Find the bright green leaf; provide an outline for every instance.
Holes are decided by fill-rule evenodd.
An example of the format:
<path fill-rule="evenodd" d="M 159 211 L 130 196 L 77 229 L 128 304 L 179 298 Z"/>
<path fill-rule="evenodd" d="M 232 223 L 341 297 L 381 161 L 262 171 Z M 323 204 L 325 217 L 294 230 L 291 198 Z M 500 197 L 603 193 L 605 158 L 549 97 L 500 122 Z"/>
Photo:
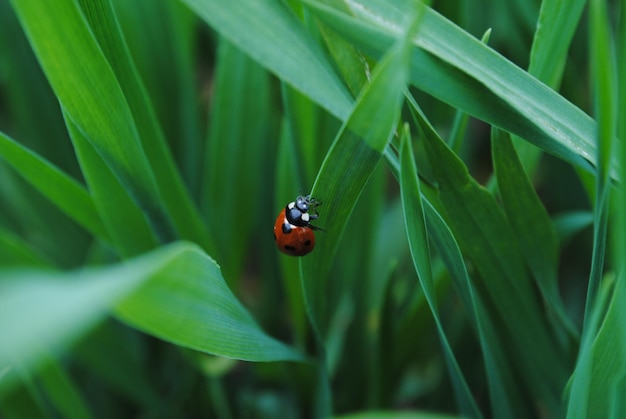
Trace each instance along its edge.
<path fill-rule="evenodd" d="M 3 271 L 0 276 L 0 334 L 4 338 L 0 349 L 0 365 L 6 365 L 18 359 L 28 365 L 36 362 L 39 356 L 38 347 L 55 349 L 66 346 L 74 339 L 113 310 L 120 319 L 148 333 L 178 345 L 227 357 L 253 361 L 304 360 L 303 356 L 264 333 L 227 287 L 215 262 L 194 245 L 179 242 L 121 264 L 99 269 L 86 269 L 67 274 L 36 271 Z M 15 320 L 19 318 L 20 328 L 15 327 Z"/>

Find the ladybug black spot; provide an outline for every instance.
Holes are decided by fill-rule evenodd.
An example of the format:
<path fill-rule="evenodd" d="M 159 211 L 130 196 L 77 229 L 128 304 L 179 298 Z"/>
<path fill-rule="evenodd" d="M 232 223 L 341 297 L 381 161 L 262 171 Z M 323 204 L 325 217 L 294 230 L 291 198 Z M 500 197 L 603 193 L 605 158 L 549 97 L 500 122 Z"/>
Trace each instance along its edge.
<path fill-rule="evenodd" d="M 284 234 L 288 234 L 291 233 L 292 229 L 291 225 L 288 223 L 283 223 L 282 226 L 282 231 Z"/>
<path fill-rule="evenodd" d="M 310 240 L 306 240 L 304 243 L 304 246 L 308 246 L 307 247 L 311 245 L 311 241 Z"/>
<path fill-rule="evenodd" d="M 285 245 L 284 248 L 285 249 L 291 252 L 294 252 L 296 250 L 294 246 L 289 245 Z"/>

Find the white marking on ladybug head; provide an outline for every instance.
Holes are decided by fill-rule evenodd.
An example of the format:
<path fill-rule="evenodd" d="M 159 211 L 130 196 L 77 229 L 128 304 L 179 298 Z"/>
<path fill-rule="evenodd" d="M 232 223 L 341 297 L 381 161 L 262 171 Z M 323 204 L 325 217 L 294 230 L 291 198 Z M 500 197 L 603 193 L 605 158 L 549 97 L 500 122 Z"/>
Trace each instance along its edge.
<path fill-rule="evenodd" d="M 310 220 L 310 214 L 308 213 L 302 213 L 301 218 L 301 220 L 305 222 L 309 222 Z"/>
<path fill-rule="evenodd" d="M 293 209 L 295 206 L 295 202 L 290 202 L 287 207 L 289 208 L 287 209 Z"/>

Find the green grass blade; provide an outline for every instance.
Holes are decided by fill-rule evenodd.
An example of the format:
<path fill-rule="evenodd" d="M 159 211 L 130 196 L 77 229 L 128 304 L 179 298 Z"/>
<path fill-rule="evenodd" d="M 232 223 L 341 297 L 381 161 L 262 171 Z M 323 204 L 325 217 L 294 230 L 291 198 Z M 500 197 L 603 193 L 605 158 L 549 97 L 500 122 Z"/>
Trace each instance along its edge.
<path fill-rule="evenodd" d="M 144 84 L 159 123 L 177 160 L 179 169 L 193 195 L 199 192 L 202 159 L 198 159 L 204 149 L 205 136 L 201 129 L 201 113 L 198 109 L 198 102 L 200 95 L 198 83 L 198 28 L 196 15 L 182 2 L 172 1 L 137 0 L 130 2 L 123 0 L 112 0 L 113 7 L 136 67 Z"/>
<path fill-rule="evenodd" d="M 589 317 L 603 273 L 606 248 L 606 241 L 608 225 L 609 199 L 611 190 L 610 179 L 610 166 L 613 149 L 613 140 L 616 133 L 617 103 L 614 86 L 616 86 L 615 63 L 610 34 L 610 25 L 605 0 L 593 0 L 590 4 L 590 46 L 591 70 L 594 93 L 594 106 L 598 121 L 598 128 L 597 135 L 598 147 L 597 151 L 598 171 L 596 178 L 595 214 L 594 227 L 594 244 L 585 311 L 585 319 Z"/>
<path fill-rule="evenodd" d="M 38 347 L 58 349 L 65 346 L 76 337 L 113 310 L 120 319 L 150 334 L 178 345 L 222 356 L 252 361 L 303 360 L 302 355 L 265 334 L 224 283 L 218 265 L 196 246 L 180 241 L 122 264 L 98 269 L 86 269 L 66 274 L 36 271 L 3 271 L 0 275 L 0 333 L 3 337 L 3 344 L 0 348 L 0 365 L 5 365 L 17 358 L 29 366 L 38 360 Z M 20 318 L 20 329 L 15 328 L 15 318 Z"/>
<path fill-rule="evenodd" d="M 560 84 L 567 59 L 567 53 L 585 5 L 585 0 L 547 0 L 541 2 L 540 10 L 531 50 L 528 73 L 557 91 Z M 534 172 L 541 156 L 540 150 L 528 143 L 516 137 L 514 141 L 517 150 L 524 166 L 529 173 Z"/>
<path fill-rule="evenodd" d="M 418 106 L 413 102 L 417 122 L 424 134 L 424 145 L 438 185 L 438 193 L 446 213 L 446 219 L 465 254 L 471 259 L 477 270 L 479 286 L 486 291 L 488 300 L 494 305 L 506 328 L 506 338 L 515 342 L 515 355 L 519 370 L 536 396 L 544 401 L 549 408 L 556 410 L 566 375 L 564 360 L 557 351 L 549 331 L 538 300 L 535 295 L 513 230 L 495 199 L 470 176 L 464 164 L 443 142 L 421 116 Z"/>
<path fill-rule="evenodd" d="M 303 355 L 265 334 L 259 327 L 250 314 L 231 292 L 222 278 L 219 267 L 208 255 L 193 246 L 183 243 L 164 248 L 164 255 L 152 254 L 154 258 L 163 257 L 170 263 L 160 265 L 158 272 L 151 268 L 154 278 L 144 283 L 142 287 L 116 305 L 115 312 L 118 317 L 129 324 L 155 336 L 178 345 L 221 356 L 251 361 L 263 362 L 284 360 L 293 361 L 304 361 Z M 135 274 L 146 275 L 139 268 Z"/>
<path fill-rule="evenodd" d="M 29 266 L 42 268 L 55 265 L 27 243 L 20 237 L 0 226 L 0 266 L 6 267 L 19 266 Z"/>
<path fill-rule="evenodd" d="M 245 261 L 253 250 L 250 246 L 267 228 L 257 220 L 270 218 L 277 214 L 263 213 L 265 208 L 259 208 L 255 203 L 263 202 L 268 186 L 273 180 L 271 155 L 276 145 L 272 125 L 270 79 L 266 71 L 231 44 L 221 39 L 217 51 L 217 67 L 214 81 L 215 91 L 213 96 L 204 166 L 201 199 L 203 210 L 207 216 L 212 235 L 220 245 L 220 249 L 216 249 L 216 258 L 220 261 L 225 277 L 236 281 L 245 267 Z"/>
<path fill-rule="evenodd" d="M 593 213 L 589 211 L 575 211 L 556 215 L 553 219 L 554 226 L 560 241 L 562 248 L 575 236 L 585 229 L 593 225 L 594 217 Z"/>
<path fill-rule="evenodd" d="M 578 331 L 569 317 L 559 293 L 557 280 L 558 274 L 558 264 L 559 244 L 555 229 L 547 211 L 541 202 L 524 170 L 509 136 L 498 129 L 492 129 L 492 149 L 495 172 L 502 202 L 510 224 L 519 241 L 521 251 L 542 295 L 551 309 L 571 336 L 578 337 Z"/>
<path fill-rule="evenodd" d="M 413 50 L 411 64 L 411 83 L 431 95 L 480 119 L 521 137 L 548 152 L 586 170 L 592 170 L 596 162 L 595 124 L 591 118 L 561 96 L 479 41 L 471 36 L 431 9 L 426 9 L 419 35 L 414 41 L 417 48 Z M 366 52 L 379 57 L 401 33 L 402 24 L 416 3 L 410 0 L 357 0 L 349 3 L 353 17 L 322 5 L 318 2 L 310 3 L 319 17 L 336 31 L 349 39 Z"/>
<path fill-rule="evenodd" d="M 429 234 L 452 278 L 467 311 L 470 315 L 469 319 L 475 326 L 484 360 L 491 406 L 495 418 L 527 417 L 533 415 L 527 403 L 521 400 L 522 387 L 520 382 L 514 378 L 502 344 L 498 339 L 495 326 L 479 294 L 474 291 L 460 248 L 449 227 L 429 201 L 424 200 L 424 206 Z"/>
<path fill-rule="evenodd" d="M 47 397 L 61 417 L 71 419 L 88 419 L 94 417 L 82 396 L 76 384 L 64 369 L 59 361 L 50 356 L 44 356 L 43 365 L 37 376 L 39 382 Z"/>
<path fill-rule="evenodd" d="M 29 1 L 16 0 L 11 1 L 36 55 L 64 111 L 83 133 L 144 212 L 160 241 L 174 240 L 175 236 L 171 223 L 162 204 L 151 168 L 143 151 L 131 112 L 115 75 L 96 41 L 76 3 L 71 0 L 60 0 L 54 3 L 40 0 Z"/>
<path fill-rule="evenodd" d="M 401 194 L 404 212 L 404 219 L 412 258 L 420 283 L 436 324 L 439 337 L 444 350 L 444 354 L 455 392 L 460 411 L 464 416 L 473 417 L 482 417 L 453 352 L 441 322 L 432 275 L 431 261 L 431 255 L 428 242 L 428 235 L 424 215 L 416 165 L 415 164 L 408 126 L 406 124 L 401 138 L 400 159 L 401 166 L 400 177 Z"/>
<path fill-rule="evenodd" d="M 281 2 L 266 0 L 240 0 L 236 2 L 225 2 L 221 0 L 182 0 L 205 21 L 223 36 L 266 68 L 277 75 L 297 90 L 306 94 L 334 115 L 342 119 L 346 119 L 350 111 L 352 100 L 347 90 L 335 73 L 330 63 L 320 47 L 288 8 Z"/>
<path fill-rule="evenodd" d="M 503 418 L 532 416 L 533 412 L 528 404 L 521 399 L 522 386 L 518 379 L 514 378 L 501 341 L 497 338 L 495 325 L 491 319 L 479 294 L 474 291 L 465 265 L 465 261 L 458 244 L 449 227 L 430 201 L 423 196 L 423 206 L 429 234 L 452 278 L 459 294 L 467 310 L 470 314 L 470 321 L 475 325 L 482 351 L 487 375 L 491 406 L 495 416 Z M 397 157 L 386 151 L 385 156 L 389 165 L 397 179 L 399 179 L 399 163 Z M 434 190 L 425 182 L 422 190 L 430 198 L 437 199 Z"/>
<path fill-rule="evenodd" d="M 163 131 L 156 118 L 154 109 L 129 53 L 126 43 L 117 24 L 117 20 L 109 0 L 81 0 L 80 4 L 99 45 L 111 66 L 127 101 L 138 131 L 139 137 L 153 173 L 161 197 L 171 217 L 180 238 L 197 242 L 207 250 L 215 247 L 210 243 L 207 231 L 177 169 L 171 153 L 168 148 Z"/>
<path fill-rule="evenodd" d="M 80 184 L 47 161 L 0 132 L 0 156 L 8 163 L 23 177 L 36 188 L 54 204 L 88 231 L 103 241 L 107 241 L 108 237 L 102 221 L 88 192 Z"/>
<path fill-rule="evenodd" d="M 606 2 L 602 0 L 592 0 L 589 11 L 591 71 L 594 94 L 594 105 L 598 120 L 598 173 L 596 177 L 596 191 L 594 213 L 594 239 L 591 270 L 588 287 L 583 328 L 583 337 L 569 393 L 568 418 L 579 418 L 595 415 L 608 418 L 613 408 L 623 407 L 622 395 L 615 394 L 615 388 L 623 385 L 626 375 L 626 335 L 624 327 L 626 323 L 626 311 L 623 303 L 626 299 L 623 271 L 623 260 L 617 259 L 618 272 L 614 289 L 608 285 L 600 289 L 604 268 L 608 225 L 609 199 L 611 189 L 609 168 L 617 122 L 617 99 L 615 95 L 615 64 L 610 35 L 610 26 Z M 623 245 L 624 241 L 623 207 L 618 213 L 618 223 L 621 227 L 616 242 Z M 606 301 L 611 298 L 605 315 Z"/>
<path fill-rule="evenodd" d="M 327 230 L 316 234 L 319 242 L 315 251 L 301 261 L 302 278 L 309 315 L 320 336 L 324 337 L 329 312 L 326 306 L 326 279 L 347 221 L 366 183 L 382 156 L 382 152 L 390 140 L 399 117 L 402 91 L 405 87 L 408 60 L 407 51 L 407 42 L 400 42 L 375 67 L 371 83 L 364 88 L 356 103 L 351 115 L 339 132 L 321 167 L 311 193 L 314 197 L 322 202 L 319 225 Z"/>
<path fill-rule="evenodd" d="M 622 383 L 626 376 L 626 359 L 624 355 L 626 351 L 626 308 L 624 304 L 626 300 L 626 287 L 623 275 L 616 279 L 614 287 L 606 286 L 597 293 L 598 298 L 588 321 L 587 327 L 592 331 L 598 330 L 598 333 L 584 333 L 578 360 L 570 385 L 567 412 L 567 418 L 608 417 L 614 405 L 623 405 L 623 394 L 616 393 L 614 389 Z M 603 318 L 608 297 L 610 300 L 605 318 Z"/>
<path fill-rule="evenodd" d="M 567 53 L 586 2 L 582 0 L 547 0 L 541 2 L 539 18 L 532 45 L 528 72 L 553 88 L 558 88 L 567 58 Z"/>
<path fill-rule="evenodd" d="M 92 198 L 105 225 L 114 250 L 122 257 L 135 256 L 156 246 L 156 240 L 145 218 L 135 203 L 91 144 L 71 120 L 66 119 L 66 123 L 75 148 L 76 155 L 82 168 L 83 174 L 90 190 Z"/>

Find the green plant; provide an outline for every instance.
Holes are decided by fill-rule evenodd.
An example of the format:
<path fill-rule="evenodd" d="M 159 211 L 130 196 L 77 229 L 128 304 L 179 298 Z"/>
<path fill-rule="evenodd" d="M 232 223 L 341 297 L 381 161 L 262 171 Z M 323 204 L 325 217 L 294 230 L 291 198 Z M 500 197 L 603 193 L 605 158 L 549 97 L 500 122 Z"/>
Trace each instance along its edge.
<path fill-rule="evenodd" d="M 589 1 L 588 19 L 583 18 L 584 1 L 545 0 L 539 8 L 531 2 L 462 1 L 451 10 L 436 2 L 431 7 L 412 0 L 290 1 L 147 0 L 0 0 L 0 411 L 4 417 L 116 417 L 133 415 L 175 417 L 442 417 L 621 417 L 626 410 L 626 289 L 623 281 L 625 152 L 617 138 L 624 138 L 626 99 L 626 9 L 621 2 Z M 270 233 L 276 213 L 300 191 L 321 200 L 316 250 L 299 260 L 277 254 Z M 588 48 L 568 48 L 586 37 Z M 607 8 L 618 12 L 611 26 Z M 482 41 L 467 31 L 485 32 Z"/>

